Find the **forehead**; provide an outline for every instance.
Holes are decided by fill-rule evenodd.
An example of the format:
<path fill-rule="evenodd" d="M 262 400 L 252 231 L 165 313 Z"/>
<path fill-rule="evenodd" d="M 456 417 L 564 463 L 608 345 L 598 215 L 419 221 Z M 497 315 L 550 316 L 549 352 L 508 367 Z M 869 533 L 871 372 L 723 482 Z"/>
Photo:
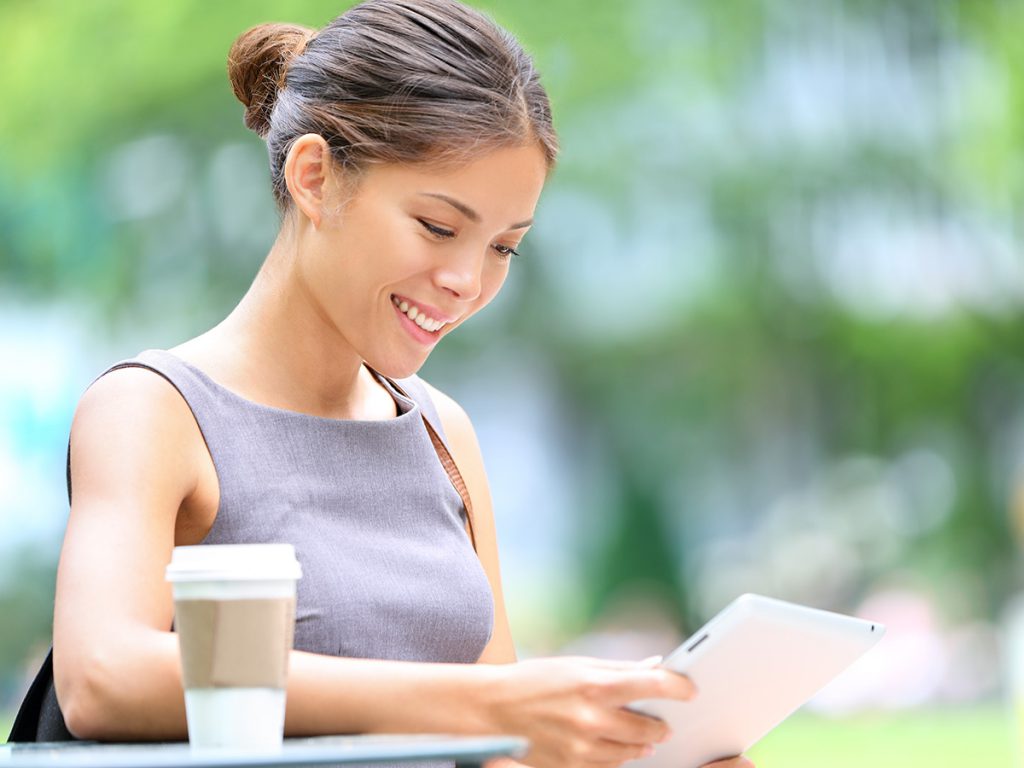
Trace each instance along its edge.
<path fill-rule="evenodd" d="M 458 199 L 480 213 L 485 222 L 492 218 L 498 221 L 518 221 L 531 218 L 547 175 L 547 163 L 544 155 L 538 147 L 531 145 L 498 149 L 462 163 L 439 166 L 435 164 L 388 164 L 372 166 L 365 171 L 361 183 L 362 190 L 371 197 L 380 196 L 430 200 L 421 193 L 440 194 Z"/>

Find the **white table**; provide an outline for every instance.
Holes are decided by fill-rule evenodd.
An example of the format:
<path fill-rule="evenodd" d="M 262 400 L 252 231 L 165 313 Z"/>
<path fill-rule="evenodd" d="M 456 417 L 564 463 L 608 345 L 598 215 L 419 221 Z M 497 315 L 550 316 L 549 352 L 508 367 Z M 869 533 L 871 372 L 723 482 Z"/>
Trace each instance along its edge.
<path fill-rule="evenodd" d="M 486 761 L 499 757 L 520 757 L 525 754 L 528 744 L 525 739 L 514 737 L 476 737 L 400 735 L 362 735 L 358 736 L 330 736 L 300 739 L 286 739 L 280 751 L 270 752 L 227 750 L 194 750 L 186 743 L 106 744 L 84 742 L 20 743 L 0 745 L 0 768 L 294 768 L 298 766 L 340 765 L 364 765 L 432 762 L 454 764 L 460 768 L 481 768 Z"/>

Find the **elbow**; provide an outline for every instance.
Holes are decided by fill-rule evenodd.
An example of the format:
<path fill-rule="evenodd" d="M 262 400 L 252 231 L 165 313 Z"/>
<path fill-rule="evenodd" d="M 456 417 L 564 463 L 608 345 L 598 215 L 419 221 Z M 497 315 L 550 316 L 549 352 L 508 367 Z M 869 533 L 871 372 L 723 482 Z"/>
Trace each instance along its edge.
<path fill-rule="evenodd" d="M 108 740 L 116 737 L 113 732 L 111 676 L 108 661 L 96 654 L 77 654 L 63 664 L 58 663 L 60 658 L 55 648 L 54 657 L 54 680 L 55 692 L 67 730 L 76 738 L 88 740 Z"/>
<path fill-rule="evenodd" d="M 61 710 L 67 730 L 77 739 L 95 741 L 103 741 L 103 732 L 102 725 L 92 713 L 96 712 L 81 697 L 76 695 L 75 697 L 66 699 L 66 703 L 61 703 Z"/>
<path fill-rule="evenodd" d="M 54 650 L 54 673 L 55 691 L 68 731 L 76 738 L 99 741 L 130 741 L 181 740 L 187 736 L 184 700 L 182 692 L 177 640 L 171 633 L 164 633 L 166 637 L 147 647 L 143 641 L 97 644 L 87 648 L 80 647 L 63 648 L 58 644 Z"/>

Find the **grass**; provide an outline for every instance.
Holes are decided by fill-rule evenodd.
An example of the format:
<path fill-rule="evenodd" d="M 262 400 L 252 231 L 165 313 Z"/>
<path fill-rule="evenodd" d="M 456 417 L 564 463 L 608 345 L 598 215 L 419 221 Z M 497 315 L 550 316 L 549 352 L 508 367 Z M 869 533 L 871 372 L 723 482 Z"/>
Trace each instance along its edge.
<path fill-rule="evenodd" d="M 882 713 L 837 719 L 826 718 L 802 713 L 792 717 L 756 745 L 749 755 L 759 768 L 899 768 L 906 766 L 927 766 L 931 768 L 962 768 L 966 766 L 999 766 L 1004 768 L 1019 765 L 1019 746 L 1013 742 L 1021 737 L 1015 732 L 1008 710 L 995 704 L 982 707 L 958 709 L 924 710 L 902 713 Z"/>

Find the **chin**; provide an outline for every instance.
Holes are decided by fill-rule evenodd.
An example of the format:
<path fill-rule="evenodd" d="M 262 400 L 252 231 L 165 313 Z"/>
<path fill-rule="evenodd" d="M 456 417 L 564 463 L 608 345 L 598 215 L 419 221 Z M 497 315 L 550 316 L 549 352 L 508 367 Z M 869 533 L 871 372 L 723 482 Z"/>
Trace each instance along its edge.
<path fill-rule="evenodd" d="M 381 359 L 379 360 L 365 359 L 366 364 L 384 376 L 393 379 L 404 379 L 417 373 L 425 362 L 425 358 L 418 360 L 397 360 Z"/>

